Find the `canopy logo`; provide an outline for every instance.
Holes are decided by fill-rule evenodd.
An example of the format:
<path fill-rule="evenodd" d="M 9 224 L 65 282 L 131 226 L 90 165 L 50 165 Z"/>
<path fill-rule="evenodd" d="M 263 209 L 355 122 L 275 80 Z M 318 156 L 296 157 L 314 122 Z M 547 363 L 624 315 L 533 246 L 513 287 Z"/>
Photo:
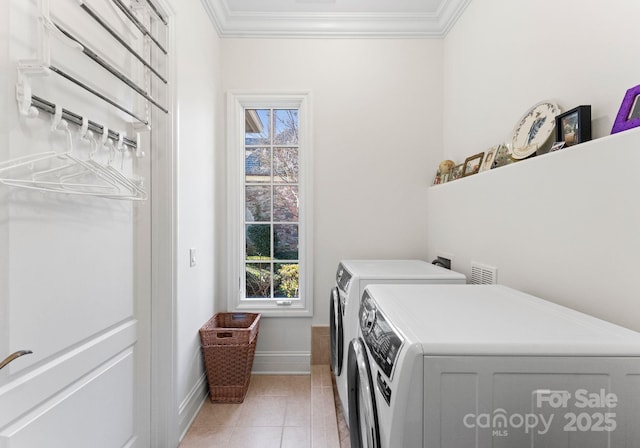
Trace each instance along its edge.
<path fill-rule="evenodd" d="M 574 393 L 564 390 L 533 390 L 535 411 L 527 413 L 509 413 L 503 408 L 496 409 L 491 413 L 468 413 L 463 418 L 463 423 L 466 428 L 472 428 L 491 429 L 493 437 L 504 437 L 509 435 L 509 431 L 513 429 L 523 429 L 526 435 L 534 431 L 540 436 L 548 433 L 554 420 L 557 410 L 577 409 L 583 412 L 564 412 L 562 416 L 564 425 L 562 431 L 571 432 L 598 432 L 603 431 L 610 432 L 616 429 L 616 412 L 605 412 L 617 407 L 618 399 L 615 393 L 607 393 L 605 389 L 601 389 L 597 392 L 590 392 L 585 389 L 578 389 Z"/>
<path fill-rule="evenodd" d="M 533 413 L 521 414 L 518 413 L 508 414 L 506 410 L 502 408 L 498 408 L 491 413 L 471 414 L 466 414 L 463 419 L 463 424 L 468 428 L 474 428 L 491 429 L 494 436 L 507 436 L 510 429 L 515 428 L 515 429 L 524 428 L 524 432 L 527 434 L 536 428 L 538 434 L 545 434 L 549 431 L 554 415 L 550 414 L 546 420 L 544 414 L 537 414 Z"/>

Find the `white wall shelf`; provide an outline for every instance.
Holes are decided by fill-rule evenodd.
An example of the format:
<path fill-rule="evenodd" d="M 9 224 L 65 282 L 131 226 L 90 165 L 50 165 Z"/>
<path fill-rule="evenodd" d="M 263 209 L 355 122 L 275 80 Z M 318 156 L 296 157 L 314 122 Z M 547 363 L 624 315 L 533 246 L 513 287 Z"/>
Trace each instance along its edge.
<path fill-rule="evenodd" d="M 469 276 L 471 260 L 479 259 L 500 269 L 500 282 L 640 331 L 640 310 L 634 304 L 640 294 L 640 286 L 635 279 L 640 261 L 640 209 L 637 198 L 640 184 L 637 168 L 640 164 L 640 128 L 587 142 L 556 152 L 430 188 L 427 193 L 429 216 L 428 228 L 429 256 L 434 257 L 436 248 L 456 254 L 456 268 Z M 623 310 L 638 310 L 634 314 Z"/>

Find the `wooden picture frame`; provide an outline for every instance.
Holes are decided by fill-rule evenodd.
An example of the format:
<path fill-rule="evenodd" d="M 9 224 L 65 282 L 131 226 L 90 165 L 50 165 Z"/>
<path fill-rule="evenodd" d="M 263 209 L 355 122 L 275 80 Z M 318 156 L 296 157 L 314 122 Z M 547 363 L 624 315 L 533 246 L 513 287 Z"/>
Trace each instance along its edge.
<path fill-rule="evenodd" d="M 640 126 L 640 84 L 627 90 L 613 125 L 611 133 L 612 134 L 620 132 Z"/>
<path fill-rule="evenodd" d="M 555 142 L 565 142 L 565 147 L 571 146 L 591 140 L 592 136 L 591 121 L 591 105 L 582 105 L 556 116 L 555 121 L 556 126 L 555 133 L 556 131 Z"/>
<path fill-rule="evenodd" d="M 475 174 L 479 172 L 483 157 L 484 157 L 484 152 L 476 154 L 465 159 L 463 166 L 463 170 L 462 177 L 466 177 Z"/>

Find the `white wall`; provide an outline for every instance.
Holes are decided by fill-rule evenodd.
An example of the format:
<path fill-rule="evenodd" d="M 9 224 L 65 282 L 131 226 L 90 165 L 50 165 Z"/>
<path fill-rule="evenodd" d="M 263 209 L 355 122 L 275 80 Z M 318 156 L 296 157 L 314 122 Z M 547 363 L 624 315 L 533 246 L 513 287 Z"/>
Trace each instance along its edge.
<path fill-rule="evenodd" d="M 10 46 L 8 33 L 2 32 L 0 36 L 0 104 L 3 110 L 8 110 L 10 98 L 9 78 L 10 62 Z M 9 250 L 1 250 L 0 255 L 0 297 L 9 297 Z M 0 117 L 0 160 L 8 160 L 10 156 L 9 146 L 10 145 L 8 115 L 3 113 Z M 8 196 L 8 190 L 0 193 L 0 223 L 8 222 L 9 217 Z M 9 5 L 6 1 L 0 8 L 0 30 L 8 30 L 10 25 L 9 16 Z M 0 225 L 0 248 L 9 248 L 9 225 Z M 10 333 L 9 328 L 3 325 L 0 329 L 0 340 L 8 341 Z M 0 315 L 7 315 L 9 304 L 8 300 L 0 300 Z M 1 353 L 7 353 L 9 349 L 8 343 L 0 344 Z"/>
<path fill-rule="evenodd" d="M 427 212 L 424 206 L 426 187 L 433 175 L 431 168 L 441 159 L 442 59 L 442 42 L 437 40 L 367 39 L 223 39 L 223 89 L 262 91 L 308 90 L 312 92 L 314 171 L 315 260 L 314 317 L 301 319 L 271 318 L 262 320 L 256 360 L 261 352 L 310 352 L 310 324 L 328 325 L 329 295 L 338 261 L 347 258 L 423 258 L 426 254 L 426 228 Z M 220 305 L 226 303 L 224 291 L 216 299 Z M 218 263 L 224 265 L 224 251 Z"/>
<path fill-rule="evenodd" d="M 177 109 L 175 142 L 177 153 L 177 178 L 178 200 L 176 265 L 177 271 L 176 328 L 177 340 L 176 362 L 177 368 L 177 393 L 180 433 L 186 429 L 206 392 L 206 379 L 204 375 L 198 330 L 215 312 L 214 298 L 217 242 L 215 238 L 215 198 L 218 193 L 216 174 L 220 164 L 214 158 L 219 138 L 216 134 L 216 123 L 223 123 L 215 104 L 223 103 L 220 97 L 220 56 L 219 39 L 200 2 L 173 1 L 174 12 L 175 54 L 175 94 Z M 196 267 L 190 267 L 189 249 L 196 248 Z"/>
<path fill-rule="evenodd" d="M 556 99 L 566 110 L 581 104 L 592 104 L 594 133 L 598 140 L 429 189 L 428 199 L 429 221 L 427 231 L 430 257 L 440 251 L 453 254 L 453 268 L 469 275 L 471 260 L 498 267 L 498 281 L 609 320 L 640 330 L 640 307 L 636 304 L 640 291 L 635 278 L 640 254 L 639 217 L 636 194 L 639 186 L 634 170 L 640 162 L 637 150 L 640 136 L 637 130 L 609 137 L 608 133 L 626 90 L 640 82 L 640 61 L 630 54 L 630 43 L 638 41 L 640 32 L 635 23 L 640 14 L 640 4 L 617 0 L 608 2 L 544 1 L 532 3 L 474 0 L 445 41 L 445 76 L 444 157 L 458 160 L 504 141 L 524 110 L 542 99 Z"/>
<path fill-rule="evenodd" d="M 640 286 L 637 281 L 637 269 L 640 264 L 640 211 L 635 196 L 640 187 L 640 178 L 634 174 L 634 168 L 640 164 L 640 132 L 636 129 L 589 142 L 567 149 L 442 185 L 430 188 L 428 197 L 430 214 L 428 231 L 431 252 L 444 251 L 453 255 L 452 269 L 469 274 L 471 260 L 498 267 L 498 282 L 640 331 Z M 614 174 L 607 173 L 605 166 L 619 166 Z"/>
<path fill-rule="evenodd" d="M 640 36 L 637 19 L 640 15 L 640 3 L 623 0 L 601 1 L 568 0 L 564 1 L 544 0 L 533 2 L 507 2 L 499 0 L 473 0 L 444 41 L 444 155 L 460 163 L 464 158 L 507 140 L 516 124 L 529 107 L 542 100 L 555 100 L 565 111 L 584 103 L 592 105 L 594 138 L 608 135 L 626 89 L 639 84 L 640 60 L 633 56 L 633 44 Z"/>

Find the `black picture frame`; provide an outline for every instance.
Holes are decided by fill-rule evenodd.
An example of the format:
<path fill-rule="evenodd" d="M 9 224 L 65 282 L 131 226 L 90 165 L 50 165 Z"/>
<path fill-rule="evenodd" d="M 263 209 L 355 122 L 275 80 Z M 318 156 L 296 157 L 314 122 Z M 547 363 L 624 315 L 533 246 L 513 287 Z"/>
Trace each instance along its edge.
<path fill-rule="evenodd" d="M 571 146 L 588 141 L 592 139 L 591 118 L 591 105 L 581 105 L 568 111 L 556 116 L 556 135 L 555 142 L 565 142 L 565 147 Z"/>

